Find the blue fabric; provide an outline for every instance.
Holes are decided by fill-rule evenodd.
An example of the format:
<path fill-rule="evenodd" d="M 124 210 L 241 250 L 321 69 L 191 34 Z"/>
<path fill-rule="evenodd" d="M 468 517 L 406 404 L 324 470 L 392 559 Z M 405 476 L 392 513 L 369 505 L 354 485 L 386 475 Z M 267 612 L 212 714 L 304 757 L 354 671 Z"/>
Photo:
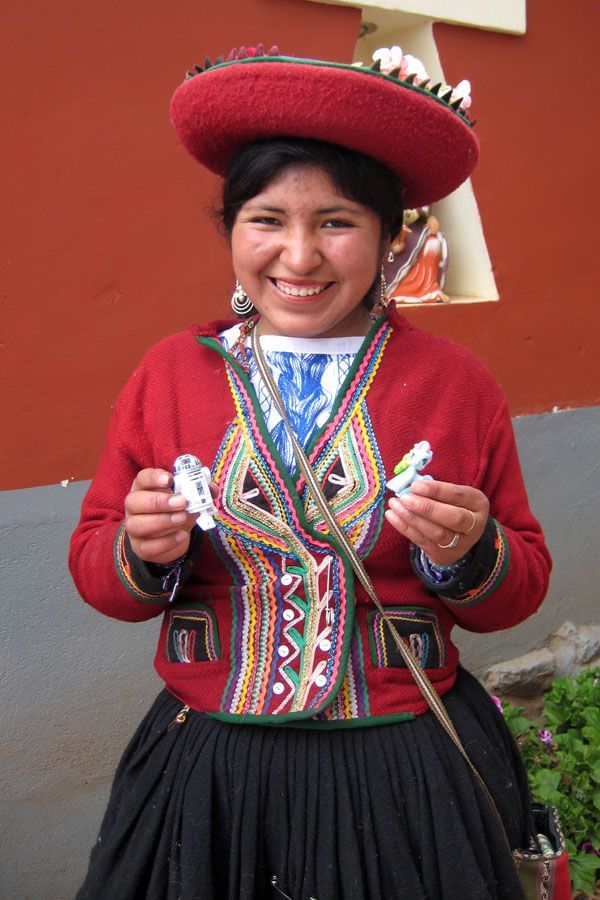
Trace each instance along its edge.
<path fill-rule="evenodd" d="M 307 448 L 314 436 L 330 413 L 336 396 L 354 360 L 354 354 L 295 353 L 286 351 L 265 351 L 265 357 L 277 384 L 291 425 L 303 448 Z M 250 365 L 249 377 L 255 389 L 272 438 L 288 470 L 293 473 L 297 467 L 292 444 L 286 427 L 276 409 L 270 394 L 260 378 L 252 352 L 248 350 Z"/>

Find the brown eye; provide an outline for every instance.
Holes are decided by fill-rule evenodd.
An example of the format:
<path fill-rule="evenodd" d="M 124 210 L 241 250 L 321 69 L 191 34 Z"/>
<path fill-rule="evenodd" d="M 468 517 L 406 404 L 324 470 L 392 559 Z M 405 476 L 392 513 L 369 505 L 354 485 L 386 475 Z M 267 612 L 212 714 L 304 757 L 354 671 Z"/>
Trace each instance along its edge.
<path fill-rule="evenodd" d="M 324 222 L 323 227 L 328 228 L 353 228 L 354 224 L 348 221 L 339 219 L 331 219 Z"/>
<path fill-rule="evenodd" d="M 272 217 L 266 216 L 255 216 L 250 221 L 254 224 L 263 224 L 271 226 L 275 226 L 280 224 L 279 220 Z"/>

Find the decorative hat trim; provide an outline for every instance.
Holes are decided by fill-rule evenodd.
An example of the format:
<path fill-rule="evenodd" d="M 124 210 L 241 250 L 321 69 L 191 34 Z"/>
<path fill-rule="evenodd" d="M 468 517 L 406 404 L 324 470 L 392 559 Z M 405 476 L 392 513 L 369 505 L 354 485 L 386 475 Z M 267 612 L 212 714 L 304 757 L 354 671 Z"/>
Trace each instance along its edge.
<path fill-rule="evenodd" d="M 355 71 L 381 78 L 432 98 L 457 114 L 470 127 L 474 126 L 476 120 L 471 120 L 466 111 L 470 103 L 470 82 L 463 81 L 456 89 L 441 82 L 431 85 L 429 76 L 420 79 L 418 71 L 402 77 L 400 65 L 389 71 L 381 71 L 382 61 L 377 55 L 388 49 L 382 48 L 373 54 L 374 63 L 370 66 L 359 63 L 347 64 L 280 55 L 276 46 L 272 47 L 266 55 L 261 44 L 256 48 L 243 48 L 231 50 L 226 60 L 223 56 L 218 56 L 213 64 L 209 57 L 205 58 L 204 66 L 195 65 L 193 69 L 186 72 L 186 81 L 208 70 L 246 63 L 264 62 L 289 63 Z M 424 73 L 423 65 L 415 57 L 408 57 L 418 63 Z M 464 84 L 466 88 L 465 95 L 457 93 Z"/>
<path fill-rule="evenodd" d="M 389 168 L 403 184 L 406 206 L 420 207 L 448 195 L 470 176 L 480 151 L 467 110 L 470 105 L 470 85 L 464 81 L 454 89 L 440 82 L 433 84 L 420 61 L 395 47 L 375 52 L 372 66 L 281 56 L 275 46 L 267 52 L 261 45 L 236 49 L 227 56 L 194 67 L 176 90 L 171 101 L 171 119 L 180 140 L 192 156 L 217 175 L 224 175 L 236 151 L 247 143 L 281 137 L 326 141 L 371 157 Z"/>

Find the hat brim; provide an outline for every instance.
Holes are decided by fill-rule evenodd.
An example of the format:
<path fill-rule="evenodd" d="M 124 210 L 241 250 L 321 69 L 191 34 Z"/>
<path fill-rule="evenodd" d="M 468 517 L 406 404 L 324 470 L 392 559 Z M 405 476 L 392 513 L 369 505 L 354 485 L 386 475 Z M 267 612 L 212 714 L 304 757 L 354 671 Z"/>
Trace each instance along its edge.
<path fill-rule="evenodd" d="M 427 205 L 449 194 L 468 178 L 478 160 L 479 146 L 470 126 L 444 102 L 425 90 L 372 70 L 345 65 L 281 57 L 262 57 L 242 60 L 216 65 L 183 83 L 174 93 L 171 104 L 171 117 L 175 130 L 186 149 L 211 171 L 223 176 L 235 151 L 244 144 L 261 139 L 282 136 L 318 139 L 352 149 L 377 159 L 396 174 L 404 186 L 406 207 L 410 208 Z"/>

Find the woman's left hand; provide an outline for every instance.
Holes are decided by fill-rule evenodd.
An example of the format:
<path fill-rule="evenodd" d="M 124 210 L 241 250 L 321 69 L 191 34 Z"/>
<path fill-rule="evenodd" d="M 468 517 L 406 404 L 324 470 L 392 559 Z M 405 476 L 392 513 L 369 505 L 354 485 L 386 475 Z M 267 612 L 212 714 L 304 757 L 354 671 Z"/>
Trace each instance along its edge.
<path fill-rule="evenodd" d="M 449 565 L 461 558 L 477 543 L 484 531 L 489 515 L 489 501 L 481 491 L 472 487 L 437 481 L 421 480 L 413 483 L 410 491 L 399 498 L 391 497 L 384 516 L 396 530 L 425 552 L 432 563 L 439 565 Z"/>

